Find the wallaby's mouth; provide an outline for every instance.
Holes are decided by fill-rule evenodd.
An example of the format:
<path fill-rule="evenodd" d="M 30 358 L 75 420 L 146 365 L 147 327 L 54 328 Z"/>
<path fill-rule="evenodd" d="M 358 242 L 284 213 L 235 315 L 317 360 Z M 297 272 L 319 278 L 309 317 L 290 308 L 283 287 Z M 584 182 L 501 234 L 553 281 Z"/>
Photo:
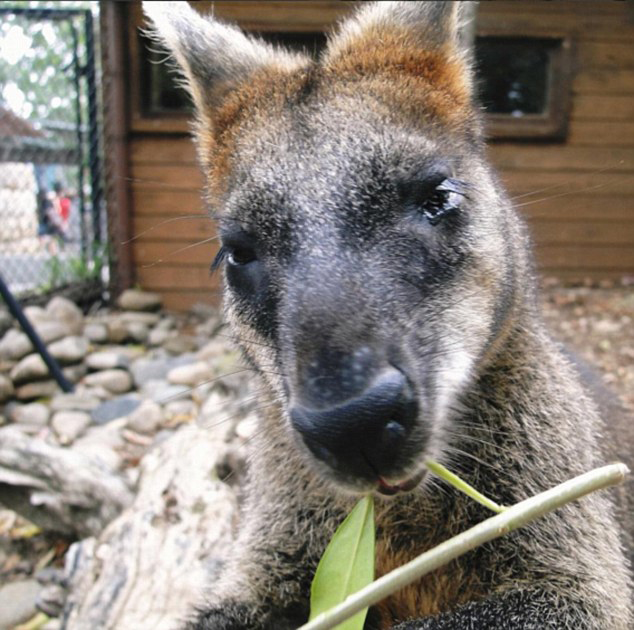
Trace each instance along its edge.
<path fill-rule="evenodd" d="M 426 475 L 426 470 L 425 468 L 411 477 L 403 481 L 392 483 L 387 482 L 384 478 L 379 477 L 377 490 L 381 495 L 390 496 L 411 491 L 417 487 Z"/>

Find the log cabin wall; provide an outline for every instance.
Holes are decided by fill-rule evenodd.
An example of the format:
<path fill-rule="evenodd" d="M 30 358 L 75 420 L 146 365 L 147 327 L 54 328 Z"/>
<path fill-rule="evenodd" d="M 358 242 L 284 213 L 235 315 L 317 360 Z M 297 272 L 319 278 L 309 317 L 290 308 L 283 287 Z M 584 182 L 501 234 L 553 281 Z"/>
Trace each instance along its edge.
<path fill-rule="evenodd" d="M 583 0 L 551 2 L 523 1 L 480 1 L 477 23 L 477 34 L 538 37 L 561 37 L 567 49 L 568 65 L 559 81 L 569 82 L 559 104 L 566 123 L 557 137 L 514 138 L 512 133 L 492 141 L 488 150 L 501 178 L 527 218 L 533 234 L 539 268 L 543 274 L 571 280 L 585 278 L 616 278 L 634 274 L 634 13 L 633 3 Z M 117 181 L 125 180 L 126 191 L 118 190 L 117 213 L 128 213 L 130 243 L 118 246 L 133 282 L 146 289 L 160 292 L 168 309 L 183 310 L 198 302 L 217 302 L 219 298 L 218 277 L 210 277 L 209 266 L 217 247 L 215 241 L 201 242 L 214 237 L 214 223 L 206 217 L 200 198 L 202 178 L 197 168 L 186 116 L 169 114 L 148 116 L 143 110 L 143 85 L 137 29 L 142 20 L 138 3 L 104 2 L 102 24 L 115 12 L 127 29 L 123 54 L 127 79 L 123 88 L 128 110 L 118 137 L 126 148 L 127 171 L 121 170 Z M 352 7 L 350 2 L 215 2 L 215 13 L 253 31 L 313 33 L 329 27 Z M 105 73 L 121 74 L 121 68 L 109 68 L 107 58 Z M 110 164 L 111 170 L 124 167 Z"/>

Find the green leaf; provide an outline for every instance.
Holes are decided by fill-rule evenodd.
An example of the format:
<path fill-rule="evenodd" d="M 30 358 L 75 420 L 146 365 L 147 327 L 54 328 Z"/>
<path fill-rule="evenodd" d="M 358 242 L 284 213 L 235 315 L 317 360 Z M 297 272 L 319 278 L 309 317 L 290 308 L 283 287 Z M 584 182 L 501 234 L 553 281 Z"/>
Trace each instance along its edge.
<path fill-rule="evenodd" d="M 374 578 L 375 536 L 374 513 L 374 503 L 372 495 L 368 495 L 361 499 L 335 532 L 318 565 L 311 587 L 311 605 L 310 620 L 345 600 L 350 595 L 372 582 Z M 367 608 L 351 618 L 336 626 L 336 630 L 362 630 L 367 612 Z"/>

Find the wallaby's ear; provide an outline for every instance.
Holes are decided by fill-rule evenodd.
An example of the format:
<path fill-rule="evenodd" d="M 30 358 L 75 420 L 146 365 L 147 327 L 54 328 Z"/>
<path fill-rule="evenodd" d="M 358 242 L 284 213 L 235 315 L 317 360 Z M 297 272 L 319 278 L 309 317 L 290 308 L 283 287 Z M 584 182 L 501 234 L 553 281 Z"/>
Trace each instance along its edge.
<path fill-rule="evenodd" d="M 151 22 L 150 35 L 162 43 L 173 56 L 200 115 L 205 116 L 212 109 L 221 105 L 228 92 L 247 80 L 248 76 L 258 69 L 269 66 L 278 69 L 293 69 L 305 63 L 303 57 L 280 50 L 246 35 L 237 28 L 222 23 L 210 16 L 204 17 L 184 2 L 144 1 L 143 6 L 144 12 Z"/>
<path fill-rule="evenodd" d="M 368 51 L 380 49 L 384 40 L 396 38 L 402 47 L 413 50 L 422 50 L 439 53 L 451 60 L 469 63 L 471 56 L 471 36 L 473 32 L 468 23 L 474 19 L 477 2 L 428 0 L 429 1 L 386 1 L 374 2 L 363 5 L 353 17 L 345 20 L 330 41 L 324 57 L 324 63 L 335 62 L 343 56 L 368 55 Z"/>

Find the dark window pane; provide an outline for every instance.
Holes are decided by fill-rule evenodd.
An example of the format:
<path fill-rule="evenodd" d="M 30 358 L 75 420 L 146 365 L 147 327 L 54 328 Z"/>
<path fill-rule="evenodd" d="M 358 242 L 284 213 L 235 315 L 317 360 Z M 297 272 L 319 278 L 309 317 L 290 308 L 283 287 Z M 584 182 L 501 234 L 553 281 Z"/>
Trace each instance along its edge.
<path fill-rule="evenodd" d="M 561 45 L 561 40 L 544 38 L 528 38 L 490 37 L 477 37 L 476 44 L 476 60 L 478 71 L 480 99 L 488 113 L 505 114 L 518 117 L 528 114 L 545 114 L 548 109 L 548 90 L 551 54 L 554 49 Z"/>

